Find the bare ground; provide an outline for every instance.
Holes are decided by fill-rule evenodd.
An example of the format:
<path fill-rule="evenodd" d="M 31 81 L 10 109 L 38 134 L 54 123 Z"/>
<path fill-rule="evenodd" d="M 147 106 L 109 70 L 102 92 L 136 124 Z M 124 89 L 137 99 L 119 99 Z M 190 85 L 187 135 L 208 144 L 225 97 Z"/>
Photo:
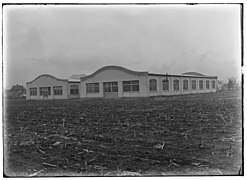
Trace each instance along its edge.
<path fill-rule="evenodd" d="M 242 159 L 242 100 L 240 92 L 221 92 L 215 93 L 168 97 L 142 98 L 110 99 L 61 100 L 53 101 L 6 101 L 5 106 L 4 137 L 4 172 L 6 176 L 153 176 L 186 175 L 237 175 L 241 173 Z"/>

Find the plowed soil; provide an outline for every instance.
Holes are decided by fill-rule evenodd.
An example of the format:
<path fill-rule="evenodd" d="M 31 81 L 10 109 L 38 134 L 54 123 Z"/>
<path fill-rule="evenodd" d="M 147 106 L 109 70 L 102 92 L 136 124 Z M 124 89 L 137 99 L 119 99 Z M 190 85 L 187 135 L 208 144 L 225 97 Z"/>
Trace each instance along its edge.
<path fill-rule="evenodd" d="M 143 176 L 182 175 L 237 175 L 241 172 L 242 160 L 242 100 L 240 92 L 218 92 L 216 93 L 202 94 L 168 97 L 112 99 L 92 99 L 44 101 L 6 101 L 4 108 L 4 173 L 8 176 Z"/>

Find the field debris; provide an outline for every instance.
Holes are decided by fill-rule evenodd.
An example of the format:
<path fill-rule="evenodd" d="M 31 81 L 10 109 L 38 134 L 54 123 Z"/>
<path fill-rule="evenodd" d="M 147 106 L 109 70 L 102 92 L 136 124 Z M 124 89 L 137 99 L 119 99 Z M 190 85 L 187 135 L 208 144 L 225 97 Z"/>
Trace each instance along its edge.
<path fill-rule="evenodd" d="M 43 164 L 51 167 L 57 167 L 57 165 L 52 164 L 44 162 L 43 163 Z"/>
<path fill-rule="evenodd" d="M 32 169 L 42 169 L 36 172 L 29 172 L 30 176 L 40 176 L 46 174 L 62 174 L 59 172 L 69 172 L 73 174 L 93 174 L 99 176 L 140 176 L 147 172 L 174 173 L 189 169 L 215 169 L 215 174 L 221 174 L 227 171 L 237 174 L 242 163 L 242 121 L 241 100 L 236 92 L 216 93 L 189 95 L 174 97 L 139 98 L 115 99 L 100 99 L 45 101 L 6 101 L 6 106 L 4 126 L 5 130 L 4 137 L 6 157 L 8 168 L 17 175 Z"/>
<path fill-rule="evenodd" d="M 29 175 L 29 177 L 33 177 L 38 175 L 39 174 L 43 171 L 45 171 L 43 169 L 41 170 Z"/>
<path fill-rule="evenodd" d="M 170 164 L 169 167 L 172 165 L 177 166 L 181 166 L 176 163 L 172 161 L 174 160 L 171 159 L 169 160 Z"/>
<path fill-rule="evenodd" d="M 163 151 L 165 144 L 165 142 L 160 143 L 162 144 L 157 144 L 153 147 L 156 149 L 162 149 Z"/>

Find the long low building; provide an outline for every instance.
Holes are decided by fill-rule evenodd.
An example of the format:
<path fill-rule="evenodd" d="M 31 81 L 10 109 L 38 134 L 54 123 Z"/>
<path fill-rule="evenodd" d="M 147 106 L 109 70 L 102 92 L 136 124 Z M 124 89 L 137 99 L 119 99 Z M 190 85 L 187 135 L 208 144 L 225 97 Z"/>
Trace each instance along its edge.
<path fill-rule="evenodd" d="M 31 82 L 27 82 L 26 85 L 27 90 L 26 97 L 28 99 L 60 99 L 83 98 L 91 98 L 96 97 L 106 98 L 129 97 L 138 97 L 161 96 L 165 96 L 185 94 L 216 92 L 217 82 L 217 76 L 208 76 L 193 72 L 185 73 L 181 75 L 161 74 L 134 71 L 118 66 L 106 66 L 87 76 L 80 77 L 80 80 L 59 79 L 51 75 L 46 74 L 39 76 Z"/>

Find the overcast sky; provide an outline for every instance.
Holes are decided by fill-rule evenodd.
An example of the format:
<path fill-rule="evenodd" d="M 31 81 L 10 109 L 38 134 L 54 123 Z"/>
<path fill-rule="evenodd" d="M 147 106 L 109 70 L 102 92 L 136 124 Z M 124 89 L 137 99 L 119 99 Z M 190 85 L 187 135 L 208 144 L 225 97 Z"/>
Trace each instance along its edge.
<path fill-rule="evenodd" d="M 68 78 L 73 74 L 90 74 L 102 67 L 108 65 L 119 65 L 133 70 L 157 73 L 180 74 L 189 71 L 195 71 L 207 75 L 217 76 L 220 81 L 232 76 L 239 79 L 241 70 L 241 26 L 240 5 L 190 5 L 179 5 L 88 5 L 67 6 L 61 5 L 34 5 L 4 6 L 3 22 L 4 32 L 4 54 L 7 89 L 16 84 L 24 84 L 42 74 L 50 74 L 60 78 Z"/>

